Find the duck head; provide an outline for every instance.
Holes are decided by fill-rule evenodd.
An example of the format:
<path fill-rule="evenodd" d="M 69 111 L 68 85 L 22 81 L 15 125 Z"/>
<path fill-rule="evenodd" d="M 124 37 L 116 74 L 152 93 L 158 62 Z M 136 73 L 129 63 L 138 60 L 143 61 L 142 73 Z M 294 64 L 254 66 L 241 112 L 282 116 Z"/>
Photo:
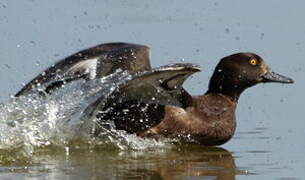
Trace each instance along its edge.
<path fill-rule="evenodd" d="M 207 93 L 219 93 L 224 95 L 228 97 L 233 101 L 237 101 L 241 93 L 246 89 L 259 83 L 275 82 L 280 83 L 293 83 L 292 79 L 276 73 L 270 71 L 269 67 L 261 57 L 253 53 L 238 53 L 222 58 L 216 67 L 210 81 L 209 88 Z"/>

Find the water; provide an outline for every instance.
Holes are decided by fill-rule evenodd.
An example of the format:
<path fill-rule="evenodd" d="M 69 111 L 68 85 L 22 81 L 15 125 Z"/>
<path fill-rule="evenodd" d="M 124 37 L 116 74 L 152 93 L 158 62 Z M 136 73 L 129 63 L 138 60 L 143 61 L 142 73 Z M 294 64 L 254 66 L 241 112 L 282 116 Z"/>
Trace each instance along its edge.
<path fill-rule="evenodd" d="M 205 179 L 213 179 L 217 178 L 226 179 L 233 179 L 237 175 L 251 175 L 246 170 L 236 168 L 234 160 L 231 153 L 221 148 L 211 148 L 211 149 L 193 146 L 194 147 L 182 147 L 178 149 L 173 149 L 170 151 L 161 149 L 157 151 L 125 151 L 123 152 L 90 150 L 90 152 L 82 150 L 74 150 L 69 157 L 62 152 L 58 151 L 56 157 L 49 152 L 40 152 L 36 157 L 40 164 L 33 165 L 20 168 L 13 168 L 6 167 L 2 168 L 2 177 L 11 177 L 10 173 L 16 173 L 18 177 L 22 177 L 25 179 L 46 178 L 79 179 L 165 179 L 181 179 L 181 177 L 188 177 L 194 179 L 197 177 L 205 177 Z"/>
<path fill-rule="evenodd" d="M 258 175 L 277 174 L 287 167 L 282 162 L 273 160 L 276 150 L 273 146 L 281 142 L 281 137 L 275 137 L 268 133 L 269 127 L 259 125 L 247 131 L 239 131 L 232 141 L 246 146 L 241 147 L 234 145 L 230 148 L 232 151 L 219 147 L 205 147 L 193 144 L 183 144 L 173 139 L 144 139 L 131 134 L 111 128 L 103 129 L 97 137 L 91 135 L 91 128 L 94 128 L 94 123 L 96 119 L 86 115 L 87 107 L 101 97 L 106 100 L 117 87 L 132 78 L 128 73 L 119 70 L 115 73 L 100 79 L 86 81 L 82 80 L 74 81 L 55 91 L 50 96 L 36 96 L 41 92 L 39 87 L 28 94 L 19 98 L 13 98 L 9 101 L 1 105 L 0 112 L 0 165 L 1 178 L 6 179 L 99 179 L 136 179 L 234 179 L 240 176 L 251 179 Z M 236 164 L 237 160 L 248 161 L 242 165 Z M 258 145 L 253 146 L 248 141 L 262 144 L 262 148 Z"/>
<path fill-rule="evenodd" d="M 63 1 L 55 0 L 51 2 L 31 0 L 0 0 L 0 83 L 0 179 L 185 179 L 189 180 L 206 179 L 264 179 L 289 180 L 304 179 L 305 160 L 304 155 L 305 144 L 304 140 L 304 113 L 305 24 L 301 19 L 304 15 L 304 2 L 300 0 L 280 2 L 273 0 L 263 2 L 238 0 L 233 2 L 217 0 L 196 1 L 184 0 L 175 2 L 166 0 L 155 0 L 144 2 L 140 0 L 128 1 L 123 0 L 113 1 L 104 0 L 98 1 L 69 0 Z M 292 77 L 296 83 L 292 85 L 269 84 L 256 86 L 246 91 L 239 101 L 237 112 L 237 130 L 232 140 L 218 148 L 208 148 L 190 144 L 181 144 L 172 140 L 165 139 L 158 141 L 144 139 L 118 131 L 104 131 L 101 137 L 93 138 L 84 131 L 77 131 L 83 120 L 94 123 L 94 119 L 79 119 L 84 107 L 96 98 L 90 95 L 97 93 L 106 97 L 116 85 L 105 79 L 102 87 L 99 82 L 77 82 L 66 87 L 47 99 L 28 97 L 18 100 L 11 99 L 10 95 L 15 93 L 27 82 L 56 61 L 82 49 L 102 43 L 114 41 L 133 42 L 150 46 L 152 51 L 152 63 L 153 67 L 181 61 L 199 64 L 203 69 L 203 73 L 197 73 L 185 84 L 185 88 L 193 94 L 201 94 L 205 91 L 213 69 L 220 58 L 239 51 L 247 51 L 254 52 L 262 56 L 274 71 Z"/>
<path fill-rule="evenodd" d="M 50 95 L 45 96 L 41 96 L 41 92 L 39 87 L 26 95 L 17 98 L 13 98 L 5 104 L 2 104 L 0 111 L 1 116 L 0 123 L 0 134 L 1 138 L 0 145 L 0 149 L 7 151 L 15 148 L 20 149 L 20 153 L 31 156 L 35 148 L 39 148 L 53 145 L 68 148 L 65 145 L 72 141 L 85 140 L 85 142 L 97 141 L 95 137 L 90 137 L 95 125 L 96 118 L 88 114 L 95 114 L 88 106 L 100 99 L 100 106 L 102 106 L 103 100 L 106 100 L 117 87 L 131 78 L 130 74 L 120 71 L 106 77 L 89 81 L 79 80 L 67 84 Z M 139 143 L 129 147 L 139 149 L 146 148 L 141 143 L 142 140 L 134 135 L 129 135 L 124 132 L 116 131 L 112 128 L 110 129 L 105 129 L 105 132 L 101 132 L 98 137 L 103 144 L 106 141 L 105 136 L 119 148 L 124 150 L 124 143 L 119 141 L 119 137 L 124 137 L 128 141 Z M 131 144 L 126 141 L 125 144 Z M 9 160 L 14 157 L 8 157 Z M 151 143 L 154 141 L 147 140 Z"/>

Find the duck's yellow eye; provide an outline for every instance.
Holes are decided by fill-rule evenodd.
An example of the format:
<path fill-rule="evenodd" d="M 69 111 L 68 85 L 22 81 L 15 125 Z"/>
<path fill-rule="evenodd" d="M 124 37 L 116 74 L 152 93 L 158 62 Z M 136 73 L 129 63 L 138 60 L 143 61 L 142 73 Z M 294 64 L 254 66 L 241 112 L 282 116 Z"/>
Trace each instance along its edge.
<path fill-rule="evenodd" d="M 256 59 L 252 59 L 248 62 L 253 66 L 257 65 L 257 60 Z"/>

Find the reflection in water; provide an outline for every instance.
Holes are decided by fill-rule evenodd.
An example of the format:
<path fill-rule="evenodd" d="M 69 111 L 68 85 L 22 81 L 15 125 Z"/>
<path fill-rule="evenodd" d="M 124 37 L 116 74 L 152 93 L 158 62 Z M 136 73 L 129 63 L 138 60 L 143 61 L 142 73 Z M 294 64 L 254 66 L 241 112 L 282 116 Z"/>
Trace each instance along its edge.
<path fill-rule="evenodd" d="M 146 169 L 153 170 L 157 174 L 164 179 L 180 179 L 183 177 L 187 178 L 188 177 L 215 177 L 211 179 L 229 179 L 227 180 L 235 179 L 236 170 L 234 160 L 231 153 L 224 149 L 220 148 L 206 148 L 198 147 L 194 149 L 187 148 L 181 149 L 173 154 L 167 155 L 169 156 L 163 163 L 159 163 L 152 167 Z"/>
<path fill-rule="evenodd" d="M 116 151 L 94 150 L 90 152 L 81 150 L 72 150 L 68 156 L 63 153 L 45 152 L 36 155 L 36 159 L 41 165 L 28 167 L 24 170 L 23 179 L 37 179 L 44 177 L 54 179 L 58 178 L 63 179 L 150 179 L 187 179 L 192 178 L 196 179 L 196 177 L 212 179 L 224 179 L 228 180 L 235 179 L 235 174 L 245 174 L 241 171 L 237 170 L 231 153 L 226 150 L 221 148 L 211 147 L 207 148 L 194 145 L 187 145 L 189 146 L 177 147 L 170 149 L 162 149 L 139 151 Z M 21 175 L 20 172 L 16 175 Z"/>

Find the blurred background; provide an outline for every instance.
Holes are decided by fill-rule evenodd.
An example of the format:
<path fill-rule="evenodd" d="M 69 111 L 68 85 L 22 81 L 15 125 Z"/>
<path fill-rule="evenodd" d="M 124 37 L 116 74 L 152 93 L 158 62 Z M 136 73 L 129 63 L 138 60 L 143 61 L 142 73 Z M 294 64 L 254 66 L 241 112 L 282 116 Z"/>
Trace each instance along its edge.
<path fill-rule="evenodd" d="M 235 138 L 223 146 L 238 157 L 244 157 L 235 159 L 237 166 L 249 167 L 257 172 L 268 172 L 268 177 L 289 178 L 300 178 L 305 168 L 304 155 L 305 143 L 304 139 L 305 135 L 304 109 L 305 91 L 304 78 L 305 58 L 305 10 L 305 1 L 279 1 L 275 0 L 263 1 L 248 1 L 240 0 L 232 1 L 210 0 L 201 1 L 189 0 L 174 1 L 168 0 L 134 1 L 120 0 L 115 1 L 107 0 L 55 0 L 51 1 L 41 0 L 0 0 L 0 102 L 4 103 L 26 83 L 55 62 L 78 51 L 101 43 L 112 42 L 128 42 L 149 45 L 151 49 L 151 62 L 154 67 L 171 63 L 182 61 L 198 64 L 202 67 L 203 71 L 194 75 L 191 79 L 186 82 L 185 88 L 194 94 L 203 94 L 207 89 L 208 83 L 215 66 L 222 57 L 238 52 L 253 52 L 259 54 L 269 65 L 272 70 L 295 79 L 295 84 L 291 85 L 271 84 L 261 85 L 247 90 L 240 98 L 237 114 L 238 126 Z"/>

